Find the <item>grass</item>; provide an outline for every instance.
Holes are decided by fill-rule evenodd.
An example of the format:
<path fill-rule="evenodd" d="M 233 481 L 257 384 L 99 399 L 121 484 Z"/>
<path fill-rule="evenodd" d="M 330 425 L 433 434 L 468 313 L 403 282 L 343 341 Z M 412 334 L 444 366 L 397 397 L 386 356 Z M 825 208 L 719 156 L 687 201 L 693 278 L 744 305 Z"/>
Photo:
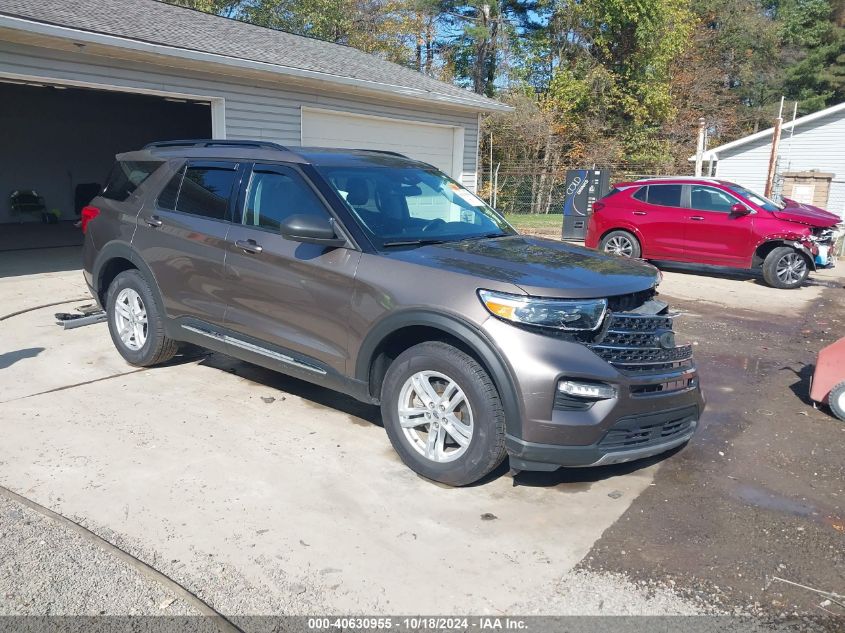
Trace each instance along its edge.
<path fill-rule="evenodd" d="M 563 214 L 506 214 L 506 218 L 518 231 L 552 233 L 559 236 L 562 229 L 563 218 Z"/>

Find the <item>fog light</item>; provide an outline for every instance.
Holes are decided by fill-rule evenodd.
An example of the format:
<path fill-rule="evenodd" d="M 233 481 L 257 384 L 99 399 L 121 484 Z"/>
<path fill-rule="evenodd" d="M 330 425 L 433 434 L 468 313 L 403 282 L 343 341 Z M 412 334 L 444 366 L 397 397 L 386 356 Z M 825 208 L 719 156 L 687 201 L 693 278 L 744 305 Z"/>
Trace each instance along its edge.
<path fill-rule="evenodd" d="M 591 399 L 610 399 L 616 397 L 616 388 L 610 385 L 601 383 L 592 383 L 567 380 L 563 380 L 558 383 L 558 390 L 568 395 L 576 397 Z"/>

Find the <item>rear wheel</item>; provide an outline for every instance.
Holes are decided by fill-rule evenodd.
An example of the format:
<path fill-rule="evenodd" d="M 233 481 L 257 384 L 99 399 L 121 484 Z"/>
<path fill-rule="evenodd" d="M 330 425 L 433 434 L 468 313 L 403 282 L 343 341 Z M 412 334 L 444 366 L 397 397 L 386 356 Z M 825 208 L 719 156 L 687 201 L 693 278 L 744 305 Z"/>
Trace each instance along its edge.
<path fill-rule="evenodd" d="M 608 254 L 632 258 L 639 258 L 641 254 L 641 247 L 639 242 L 635 236 L 627 231 L 617 230 L 609 233 L 601 240 L 599 250 Z"/>
<path fill-rule="evenodd" d="M 845 421 L 845 381 L 833 387 L 829 395 L 829 405 L 834 414 L 841 420 Z"/>
<path fill-rule="evenodd" d="M 762 270 L 764 279 L 768 285 L 781 289 L 792 289 L 800 287 L 809 274 L 809 266 L 806 258 L 793 248 L 784 246 L 773 249 L 766 257 L 763 263 Z"/>
<path fill-rule="evenodd" d="M 504 445 L 505 427 L 504 413 L 497 389 L 484 369 L 470 356 L 450 345 L 440 342 L 425 342 L 408 349 L 397 357 L 388 369 L 382 388 L 382 416 L 387 433 L 395 449 L 405 464 L 425 478 L 456 486 L 471 484 L 488 474 L 504 460 L 506 454 Z"/>
<path fill-rule="evenodd" d="M 178 348 L 177 343 L 164 335 L 164 323 L 154 299 L 153 292 L 148 283 L 138 270 L 127 270 L 117 275 L 109 287 L 106 302 L 109 330 L 116 348 L 126 361 L 135 366 L 150 366 L 169 361 L 176 353 Z"/>

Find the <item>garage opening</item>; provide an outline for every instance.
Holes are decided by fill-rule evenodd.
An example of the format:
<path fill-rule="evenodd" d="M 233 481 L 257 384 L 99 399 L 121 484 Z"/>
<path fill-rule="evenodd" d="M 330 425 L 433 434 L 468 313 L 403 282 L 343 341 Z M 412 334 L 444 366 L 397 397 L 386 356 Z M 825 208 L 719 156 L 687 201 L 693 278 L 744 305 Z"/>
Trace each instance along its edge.
<path fill-rule="evenodd" d="M 25 83 L 0 79 L 0 127 L 3 131 L 0 155 L 0 252 L 81 245 L 82 235 L 74 226 L 81 208 L 95 196 L 113 164 L 115 154 L 139 148 L 152 141 L 185 138 L 210 138 L 212 134 L 211 103 L 148 95 L 36 83 Z"/>

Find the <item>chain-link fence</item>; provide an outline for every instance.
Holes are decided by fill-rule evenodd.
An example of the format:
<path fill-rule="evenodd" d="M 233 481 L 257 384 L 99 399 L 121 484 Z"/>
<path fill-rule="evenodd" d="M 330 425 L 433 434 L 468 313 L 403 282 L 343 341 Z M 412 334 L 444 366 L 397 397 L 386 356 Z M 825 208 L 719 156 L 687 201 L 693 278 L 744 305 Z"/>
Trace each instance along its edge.
<path fill-rule="evenodd" d="M 489 161 L 483 161 L 479 172 L 478 189 L 479 195 L 500 211 L 507 214 L 560 214 L 563 210 L 563 204 L 566 192 L 566 174 L 569 169 L 606 169 L 610 171 L 610 183 L 615 183 L 649 177 L 676 175 L 680 174 L 661 174 L 642 166 L 628 164 L 592 165 L 548 165 L 541 162 L 535 163 L 495 163 L 491 166 Z"/>

